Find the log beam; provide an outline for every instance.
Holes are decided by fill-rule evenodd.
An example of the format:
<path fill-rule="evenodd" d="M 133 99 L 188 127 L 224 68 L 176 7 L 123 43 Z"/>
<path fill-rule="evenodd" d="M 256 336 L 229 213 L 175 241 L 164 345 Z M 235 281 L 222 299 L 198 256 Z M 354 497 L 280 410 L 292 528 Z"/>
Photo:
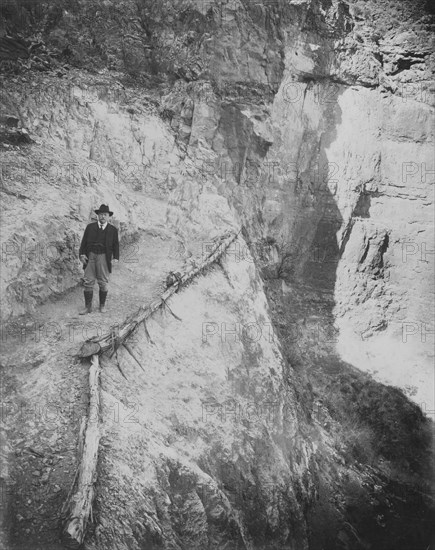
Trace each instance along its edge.
<path fill-rule="evenodd" d="M 98 355 L 93 355 L 89 373 L 89 381 L 90 395 L 88 415 L 84 438 L 83 452 L 78 474 L 76 486 L 63 508 L 62 515 L 64 519 L 61 538 L 64 546 L 70 549 L 77 549 L 83 544 L 87 523 L 92 512 L 92 505 L 94 497 L 94 485 L 96 481 L 99 442 L 100 438 L 100 408 L 99 385 L 100 367 Z"/>
<path fill-rule="evenodd" d="M 121 325 L 115 328 L 110 332 L 100 337 L 94 337 L 84 342 L 81 347 L 78 353 L 78 357 L 85 358 L 95 354 L 100 354 L 110 350 L 113 353 L 127 339 L 140 323 L 144 321 L 152 315 L 155 311 L 164 306 L 167 300 L 182 286 L 194 279 L 199 273 L 219 259 L 232 242 L 236 239 L 239 233 L 232 234 L 219 242 L 203 262 L 198 266 L 182 275 L 179 282 L 175 283 L 164 292 L 161 297 L 146 306 L 142 306 L 136 313 L 131 316 Z"/>

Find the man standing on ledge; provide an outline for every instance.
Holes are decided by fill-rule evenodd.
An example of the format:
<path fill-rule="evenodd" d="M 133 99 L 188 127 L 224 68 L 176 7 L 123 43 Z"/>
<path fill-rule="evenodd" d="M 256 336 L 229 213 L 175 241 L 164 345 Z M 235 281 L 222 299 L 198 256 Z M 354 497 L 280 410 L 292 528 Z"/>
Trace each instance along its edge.
<path fill-rule="evenodd" d="M 95 212 L 98 216 L 98 221 L 88 224 L 84 233 L 79 251 L 79 255 L 85 269 L 84 276 L 84 285 L 85 309 L 79 312 L 80 316 L 92 312 L 93 289 L 96 279 L 99 286 L 99 309 L 101 313 L 106 313 L 105 303 L 108 292 L 107 287 L 110 274 L 112 270 L 112 255 L 113 257 L 113 262 L 117 263 L 119 259 L 119 249 L 118 230 L 112 225 L 108 223 L 108 218 L 113 215 L 108 206 L 103 204 Z"/>

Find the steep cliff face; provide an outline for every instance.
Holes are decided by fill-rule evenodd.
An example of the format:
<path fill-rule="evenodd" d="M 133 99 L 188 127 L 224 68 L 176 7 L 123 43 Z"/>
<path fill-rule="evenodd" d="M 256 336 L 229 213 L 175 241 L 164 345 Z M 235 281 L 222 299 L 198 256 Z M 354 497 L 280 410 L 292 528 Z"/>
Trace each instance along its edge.
<path fill-rule="evenodd" d="M 113 276 L 111 323 L 119 322 L 133 309 L 158 295 L 167 271 L 200 259 L 206 246 L 227 230 L 242 230 L 236 243 L 212 271 L 172 300 L 171 306 L 183 322 L 162 314 L 148 326 L 154 345 L 142 334 L 133 345 L 145 373 L 127 351 L 118 358 L 124 377 L 109 360 L 102 371 L 104 434 L 97 489 L 96 520 L 87 540 L 88 548 L 156 548 L 337 549 L 426 547 L 429 539 L 429 421 L 421 412 L 433 409 L 433 285 L 433 22 L 425 3 L 309 1 L 235 2 L 69 2 L 31 8 L 19 1 L 3 9 L 8 29 L 45 44 L 20 65 L 3 62 L 1 123 L 3 219 L 1 289 L 6 348 L 4 359 L 12 409 L 7 424 L 19 423 L 19 438 L 40 442 L 40 452 L 57 442 L 73 472 L 75 458 L 70 439 L 77 439 L 79 426 L 61 394 L 85 395 L 85 366 L 76 380 L 64 356 L 77 340 L 45 338 L 27 337 L 28 328 L 55 323 L 64 335 L 79 323 L 74 310 L 80 297 L 77 251 L 81 232 L 94 207 L 105 201 L 115 212 L 125 261 Z M 22 481 L 11 495 L 11 547 L 24 547 L 40 529 L 34 545 L 56 548 L 53 521 L 20 514 L 30 496 Z M 34 483 L 35 504 L 48 513 L 61 503 L 71 481 L 53 461 L 45 482 Z M 30 419 L 12 406 L 18 399 L 53 403 L 68 427 L 62 433 L 53 421 L 47 434 L 47 415 Z M 362 371 L 371 371 L 379 380 L 401 387 L 416 404 L 411 403 L 399 390 L 380 385 Z M 91 319 L 81 337 L 106 328 L 100 318 Z M 66 490 L 43 504 L 56 480 Z M 15 474 L 28 465 L 24 450 L 15 460 Z M 54 376 L 47 388 L 40 381 Z"/>
<path fill-rule="evenodd" d="M 59 505 L 73 479 L 63 477 L 56 459 L 29 466 L 27 448 L 56 455 L 60 448 L 64 450 L 63 464 L 74 464 L 74 449 L 67 439 L 76 440 L 86 400 L 85 369 L 72 376 L 70 361 L 64 360 L 85 335 L 101 332 L 159 294 L 168 269 L 183 268 L 188 259 L 199 262 L 214 239 L 238 224 L 228 204 L 211 185 L 197 177 L 198 167 L 179 158 L 185 156 L 155 112 L 143 106 L 144 97 L 120 106 L 104 98 L 86 103 L 80 100 L 87 89 L 62 83 L 50 89 L 51 80 L 44 77 L 38 83 L 42 101 L 18 97 L 18 87 L 12 85 L 6 90 L 10 109 L 17 104 L 36 144 L 25 150 L 6 148 L 7 171 L 4 181 L 7 193 L 5 228 L 9 229 L 5 279 L 23 282 L 23 296 L 10 295 L 10 311 L 30 313 L 4 326 L 5 362 L 8 366 L 7 422 L 16 427 L 19 452 L 14 471 L 38 472 L 41 479 L 16 482 L 11 509 L 11 546 L 56 547 L 57 532 L 51 532 L 53 521 L 34 517 L 28 503 L 42 504 L 44 513 Z M 170 304 L 182 318 L 182 323 L 165 315 L 147 325 L 153 344 L 144 337 L 132 342 L 146 372 L 142 375 L 129 355 L 120 358 L 127 381 L 108 363 L 104 367 L 103 386 L 104 435 L 100 463 L 100 485 L 96 504 L 101 518 L 92 540 L 102 548 L 118 547 L 219 548 L 228 543 L 243 548 L 266 541 L 277 546 L 306 547 L 307 536 L 303 508 L 316 489 L 309 473 L 313 444 L 303 435 L 291 373 L 287 372 L 269 314 L 259 275 L 242 236 L 233 251 L 244 250 L 244 262 L 227 260 Z M 40 272 L 44 289 L 55 261 L 70 269 L 71 280 L 80 275 L 77 266 L 65 263 L 58 233 L 70 236 L 81 231 L 80 218 L 88 218 L 90 205 L 105 200 L 113 207 L 121 231 L 124 262 L 113 276 L 111 295 L 112 308 L 107 325 L 96 315 L 84 324 L 75 315 L 81 290 L 62 295 L 69 282 L 58 273 L 57 303 L 36 308 L 47 300 L 33 287 Z M 13 405 L 21 399 L 31 406 L 44 401 L 43 412 L 18 409 Z M 42 174 L 32 195 L 28 177 Z M 56 206 L 56 212 L 44 213 L 48 195 Z M 21 181 L 15 178 L 24 158 L 27 170 Z M 60 331 L 53 340 L 48 337 L 47 327 Z M 24 364 L 26 380 L 13 366 Z M 69 425 L 66 434 L 60 429 L 60 417 Z M 30 236 L 42 249 L 27 247 Z M 76 248 L 64 246 L 68 254 L 75 258 Z M 111 166 L 125 170 L 120 176 Z M 23 244 L 18 253 L 12 245 Z"/>

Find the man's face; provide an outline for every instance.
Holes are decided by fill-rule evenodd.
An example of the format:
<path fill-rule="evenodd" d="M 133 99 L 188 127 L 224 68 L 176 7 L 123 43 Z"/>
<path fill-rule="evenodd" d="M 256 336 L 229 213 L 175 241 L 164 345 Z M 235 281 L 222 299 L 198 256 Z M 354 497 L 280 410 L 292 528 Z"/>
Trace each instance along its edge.
<path fill-rule="evenodd" d="M 109 217 L 109 214 L 106 212 L 102 213 L 99 213 L 98 215 L 98 219 L 101 224 L 102 224 L 106 223 Z"/>

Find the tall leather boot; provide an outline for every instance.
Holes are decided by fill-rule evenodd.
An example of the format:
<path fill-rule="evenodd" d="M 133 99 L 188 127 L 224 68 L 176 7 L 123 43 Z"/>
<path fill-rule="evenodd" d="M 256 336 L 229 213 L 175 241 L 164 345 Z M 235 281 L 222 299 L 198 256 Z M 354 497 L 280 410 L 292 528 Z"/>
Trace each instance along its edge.
<path fill-rule="evenodd" d="M 104 291 L 100 290 L 99 293 L 100 309 L 100 313 L 104 313 L 107 311 L 105 305 L 106 300 L 108 292 L 109 291 Z"/>
<path fill-rule="evenodd" d="M 80 315 L 84 315 L 92 312 L 93 291 L 86 291 L 85 289 L 84 293 L 85 303 L 85 308 L 79 312 Z"/>

